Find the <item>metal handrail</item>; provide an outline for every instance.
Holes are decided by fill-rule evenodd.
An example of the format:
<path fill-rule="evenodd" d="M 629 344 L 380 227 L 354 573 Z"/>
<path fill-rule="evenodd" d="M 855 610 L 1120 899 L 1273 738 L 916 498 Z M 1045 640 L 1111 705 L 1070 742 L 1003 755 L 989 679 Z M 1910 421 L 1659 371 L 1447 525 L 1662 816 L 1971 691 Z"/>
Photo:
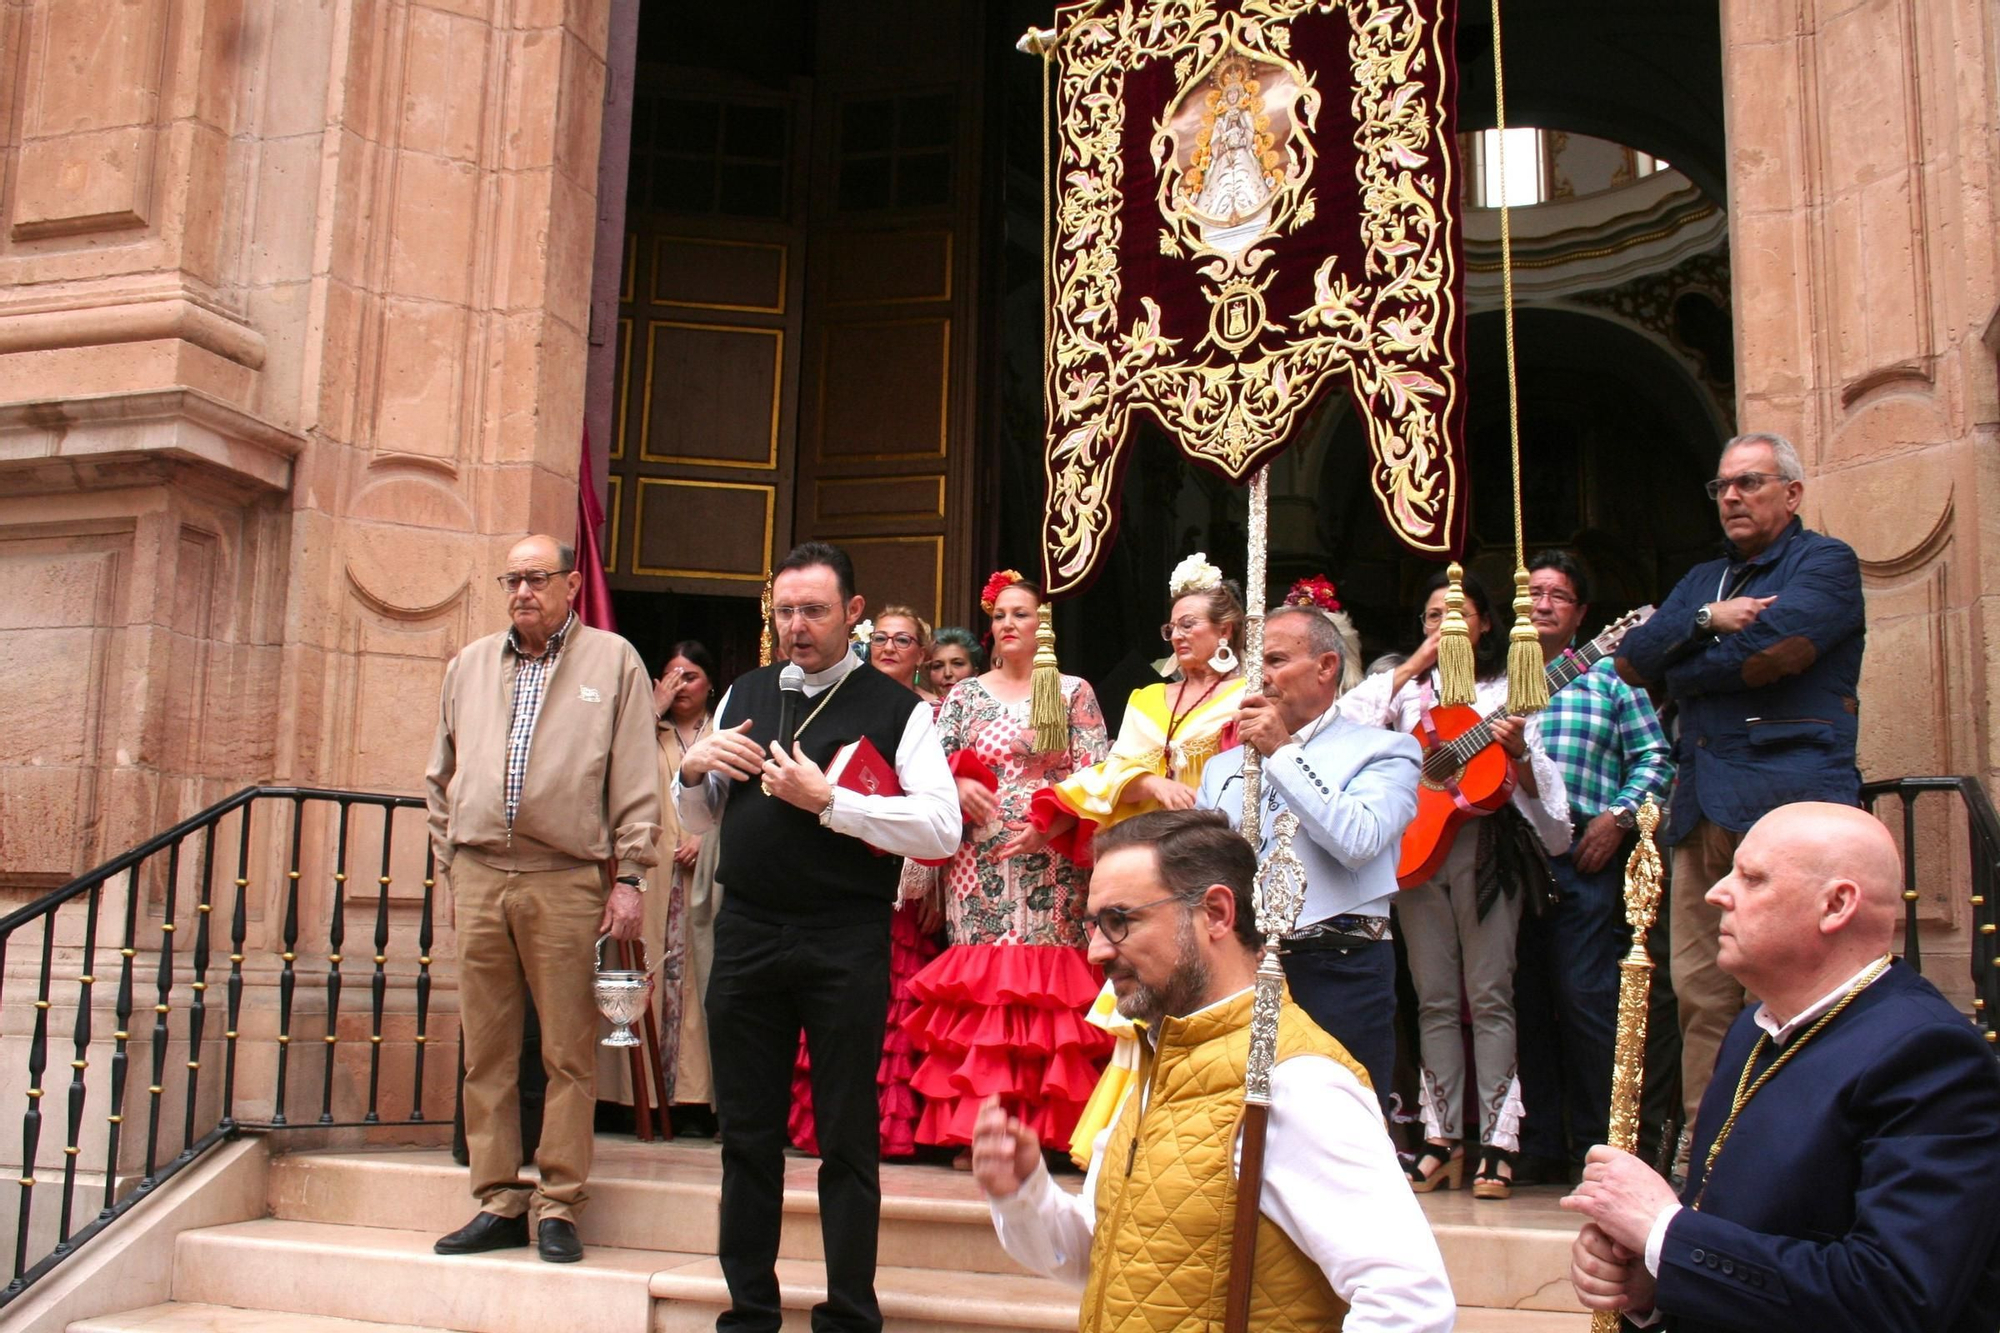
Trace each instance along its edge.
<path fill-rule="evenodd" d="M 1900 802 L 1904 883 L 1905 961 L 1922 972 L 1918 918 L 1916 798 L 1926 793 L 1957 794 L 1967 817 L 1973 921 L 1970 950 L 1970 967 L 1976 1021 L 1988 1043 L 2000 1048 L 2000 949 L 2000 904 L 1994 893 L 2000 882 L 2000 817 L 1980 780 L 1967 776 L 1916 776 L 1868 782 L 1862 786 L 1862 805 L 1881 818 L 1878 801 L 1893 794 Z"/>
<path fill-rule="evenodd" d="M 408 1111 L 399 1118 L 382 1114 L 382 1053 L 392 939 L 390 901 L 398 810 L 423 810 L 421 799 L 375 793 L 273 785 L 241 790 L 0 919 L 0 981 L 14 940 L 40 929 L 21 1141 L 20 1195 L 12 1279 L 0 1294 L 1 1309 L 173 1175 L 242 1130 L 438 1124 L 423 1112 L 434 934 L 435 863 L 422 828 L 424 878 L 413 949 L 413 1052 Z M 267 1120 L 240 1119 L 237 1059 L 255 859 L 276 854 L 284 863 L 275 1066 Z M 328 868 L 306 863 L 308 810 L 330 809 L 332 906 L 325 940 L 324 1021 L 318 1117 L 295 1122 L 287 1119 L 288 1084 L 295 1070 L 294 1009 L 300 983 L 301 886 Z M 358 810 L 381 811 L 380 861 L 374 887 L 368 1078 L 361 1117 L 344 1116 L 359 1090 L 336 1077 L 348 908 L 368 901 L 349 894 L 350 844 Z M 52 1249 L 32 1258 L 37 1192 L 43 1121 L 53 1016 L 59 1002 L 74 1005 L 59 1205 Z M 108 1107 L 90 1145 L 102 1144 L 104 1179 L 100 1208 L 78 1226 L 91 1056 L 109 1047 Z M 217 908 L 228 918 L 225 994 L 221 1089 L 205 1114 L 203 1076 L 209 1032 Z M 118 920 L 116 1027 L 108 1038 L 93 1031 L 93 995 L 106 920 Z M 122 1185 L 127 1133 L 140 1130 L 127 1096 L 135 1040 L 149 1042 L 143 1150 L 137 1179 Z M 187 1048 L 177 1087 L 185 1102 L 176 1154 L 161 1161 L 169 1050 L 179 1041 Z M 231 850 L 221 831 L 232 818 L 236 873 L 218 903 L 215 882 L 218 854 Z M 280 818 L 253 838 L 257 813 L 275 803 Z M 148 897 L 148 877 L 165 862 L 157 900 Z M 132 1018 L 151 1009 L 151 1031 L 136 1032 Z M 178 942 L 185 926 L 192 935 L 183 960 Z"/>

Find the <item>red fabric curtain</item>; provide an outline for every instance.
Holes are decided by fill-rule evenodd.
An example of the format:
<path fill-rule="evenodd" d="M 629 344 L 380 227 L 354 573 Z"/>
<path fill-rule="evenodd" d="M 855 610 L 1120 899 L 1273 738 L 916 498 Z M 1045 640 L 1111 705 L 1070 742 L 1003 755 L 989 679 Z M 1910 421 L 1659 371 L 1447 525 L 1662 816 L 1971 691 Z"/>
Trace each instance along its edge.
<path fill-rule="evenodd" d="M 601 552 L 601 534 L 606 519 L 595 489 L 587 426 L 582 435 L 576 534 L 577 569 L 583 575 L 574 610 L 585 625 L 602 630 L 615 632 L 615 619 Z"/>

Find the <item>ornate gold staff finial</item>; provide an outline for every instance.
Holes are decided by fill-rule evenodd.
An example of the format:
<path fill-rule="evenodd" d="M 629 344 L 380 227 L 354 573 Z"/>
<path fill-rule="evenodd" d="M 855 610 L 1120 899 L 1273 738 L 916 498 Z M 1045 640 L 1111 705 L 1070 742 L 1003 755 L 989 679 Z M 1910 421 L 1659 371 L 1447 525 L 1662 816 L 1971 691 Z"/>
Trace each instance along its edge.
<path fill-rule="evenodd" d="M 768 573 L 761 593 L 760 610 L 762 622 L 760 637 L 760 667 L 770 665 L 774 658 L 773 617 L 773 596 L 774 576 Z"/>
<path fill-rule="evenodd" d="M 1646 949 L 1646 937 L 1654 924 L 1661 894 L 1662 860 L 1653 838 L 1661 816 L 1658 805 L 1648 796 L 1637 813 L 1639 840 L 1627 863 L 1624 890 L 1627 918 L 1632 930 L 1632 944 L 1620 964 L 1620 982 L 1608 1136 L 1609 1146 L 1628 1152 L 1636 1150 L 1639 1127 L 1639 1107 L 1643 1082 L 1652 960 Z M 1593 1316 L 1592 1333 L 1617 1333 L 1621 1316 L 1615 1311 L 1598 1311 Z"/>

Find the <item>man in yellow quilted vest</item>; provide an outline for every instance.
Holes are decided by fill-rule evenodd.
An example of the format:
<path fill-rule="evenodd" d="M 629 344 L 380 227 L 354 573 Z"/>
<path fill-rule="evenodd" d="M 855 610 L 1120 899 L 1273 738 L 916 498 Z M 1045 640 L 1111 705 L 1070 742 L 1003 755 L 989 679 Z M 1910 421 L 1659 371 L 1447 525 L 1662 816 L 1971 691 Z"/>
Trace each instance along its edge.
<path fill-rule="evenodd" d="M 1258 936 L 1252 903 L 1255 856 L 1219 811 L 1176 810 L 1138 816 L 1099 831 L 1086 917 L 1090 960 L 1103 968 L 1124 1014 L 1144 1025 L 1142 1067 L 1110 1127 L 1099 1136 L 1081 1194 L 1070 1194 L 1050 1177 L 1035 1134 L 993 1101 L 983 1108 L 972 1141 L 973 1172 L 989 1199 L 1001 1243 L 1024 1266 L 1083 1288 L 1081 1333 L 1222 1329 L 1223 1325 Z M 1406 1182 L 1363 1067 L 1286 996 L 1281 1012 L 1262 1188 L 1249 1327 L 1257 1331 L 1344 1329 L 1351 1333 L 1446 1333 L 1455 1323 L 1455 1302 L 1435 1240 Z"/>

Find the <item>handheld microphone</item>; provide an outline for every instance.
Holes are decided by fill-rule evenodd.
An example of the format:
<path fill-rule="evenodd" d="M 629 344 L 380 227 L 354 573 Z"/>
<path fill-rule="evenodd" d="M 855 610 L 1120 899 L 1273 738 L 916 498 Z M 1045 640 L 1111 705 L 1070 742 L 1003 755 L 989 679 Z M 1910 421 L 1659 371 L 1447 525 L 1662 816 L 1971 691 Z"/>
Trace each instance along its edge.
<path fill-rule="evenodd" d="M 789 754 L 793 748 L 798 705 L 803 696 L 805 672 L 797 663 L 788 663 L 780 672 L 779 683 L 781 702 L 778 742 L 783 751 Z"/>

